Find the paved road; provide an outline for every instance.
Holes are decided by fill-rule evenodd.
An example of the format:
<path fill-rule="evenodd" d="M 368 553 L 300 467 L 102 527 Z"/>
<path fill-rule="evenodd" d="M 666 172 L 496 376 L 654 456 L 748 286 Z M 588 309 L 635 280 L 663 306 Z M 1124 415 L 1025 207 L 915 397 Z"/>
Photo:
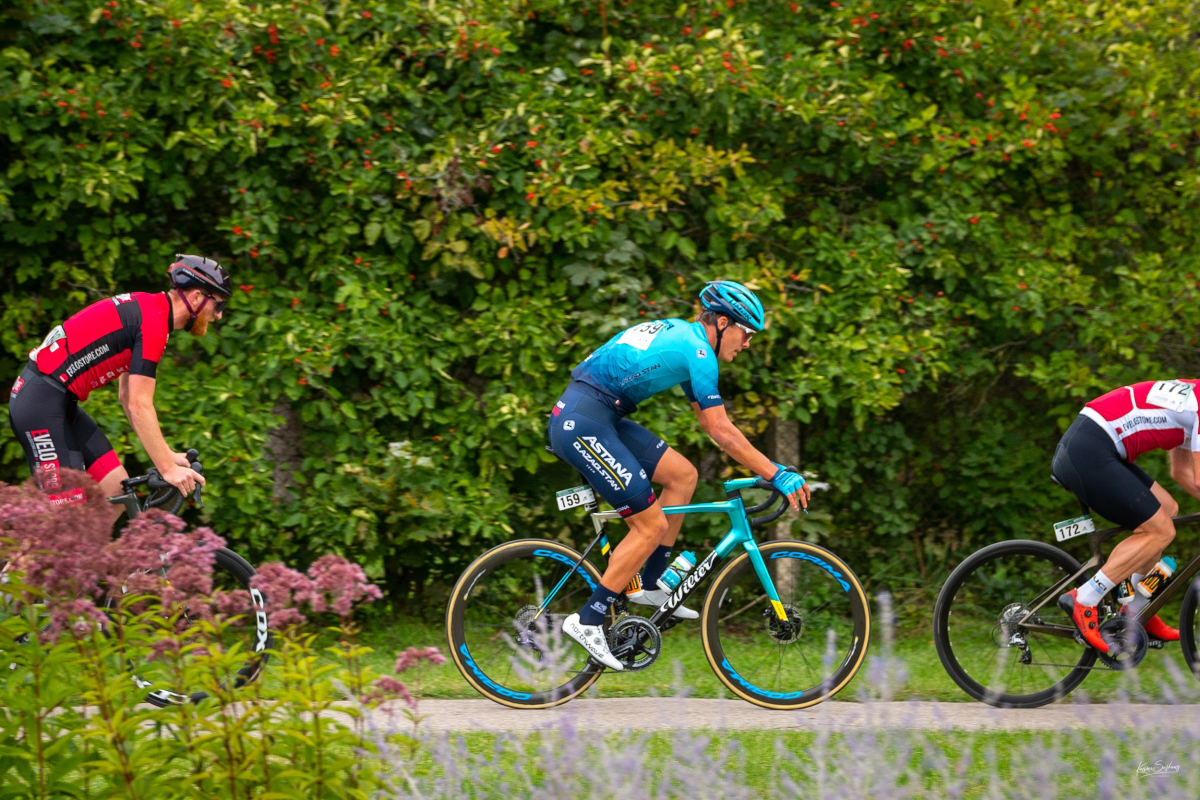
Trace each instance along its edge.
<path fill-rule="evenodd" d="M 864 703 L 831 701 L 800 712 L 769 711 L 738 700 L 658 698 L 581 699 L 552 710 L 512 710 L 484 699 L 421 701 L 422 727 L 430 731 L 503 731 L 526 732 L 569 724 L 577 729 L 621 731 L 626 730 L 770 729 L 775 730 L 859 730 L 869 728 L 904 728 L 926 730 L 1050 730 L 1070 728 L 1131 729 L 1137 721 L 1153 720 L 1155 728 L 1188 729 L 1200 736 L 1200 705 L 1158 705 L 1115 703 L 1093 705 L 1064 703 L 1029 710 L 995 709 L 978 703 L 945 703 L 918 701 Z M 385 727 L 389 710 L 374 712 Z"/>

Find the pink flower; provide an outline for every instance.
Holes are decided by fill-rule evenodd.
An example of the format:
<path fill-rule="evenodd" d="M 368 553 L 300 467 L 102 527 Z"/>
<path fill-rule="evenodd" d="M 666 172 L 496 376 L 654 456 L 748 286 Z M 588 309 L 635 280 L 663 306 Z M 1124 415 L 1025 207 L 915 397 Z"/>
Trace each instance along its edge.
<path fill-rule="evenodd" d="M 338 555 L 328 554 L 323 556 L 309 568 L 308 575 L 312 580 L 314 585 L 325 595 L 332 598 L 332 611 L 345 619 L 349 616 L 355 603 L 361 600 L 368 602 L 381 599 L 382 594 L 376 586 L 368 581 L 361 567 Z"/>
<path fill-rule="evenodd" d="M 413 710 L 417 710 L 417 703 L 404 683 L 391 676 L 384 676 L 377 679 L 374 685 L 376 690 L 365 698 L 368 702 L 382 700 L 391 697 L 397 697 L 401 699 Z"/>
<path fill-rule="evenodd" d="M 397 659 L 392 670 L 398 673 L 402 673 L 422 661 L 428 661 L 435 665 L 442 665 L 447 661 L 438 648 L 433 646 L 425 648 L 410 647 L 397 654 Z"/>
<path fill-rule="evenodd" d="M 296 606 L 308 603 L 314 612 L 324 611 L 324 601 L 312 581 L 304 575 L 278 562 L 271 562 L 260 567 L 251 582 L 252 587 L 259 590 L 265 596 L 272 625 L 283 627 L 303 623 L 306 619 Z"/>

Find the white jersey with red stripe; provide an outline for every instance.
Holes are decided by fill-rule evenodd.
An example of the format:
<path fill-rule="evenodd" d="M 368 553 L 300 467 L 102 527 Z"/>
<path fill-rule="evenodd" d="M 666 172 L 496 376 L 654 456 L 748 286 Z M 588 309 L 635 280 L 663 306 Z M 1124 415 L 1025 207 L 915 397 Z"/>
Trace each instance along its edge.
<path fill-rule="evenodd" d="M 1116 389 L 1088 403 L 1081 413 L 1098 423 L 1109 434 L 1121 456 L 1131 463 L 1144 452 L 1157 449 L 1168 450 L 1180 448 L 1190 451 L 1200 451 L 1200 419 L 1196 390 L 1200 380 L 1147 381 Z"/>

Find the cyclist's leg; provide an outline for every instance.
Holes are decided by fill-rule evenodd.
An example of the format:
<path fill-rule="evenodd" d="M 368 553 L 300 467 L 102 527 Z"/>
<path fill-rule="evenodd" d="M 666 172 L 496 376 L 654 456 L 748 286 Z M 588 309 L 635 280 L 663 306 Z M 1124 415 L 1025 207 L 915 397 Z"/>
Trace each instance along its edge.
<path fill-rule="evenodd" d="M 1110 582 L 1121 582 L 1148 561 L 1153 562 L 1174 537 L 1174 526 L 1169 512 L 1178 508 L 1167 492 L 1140 468 L 1121 457 L 1108 434 L 1096 423 L 1081 414 L 1070 426 L 1056 449 L 1052 470 L 1054 475 L 1086 505 L 1101 516 L 1132 530 L 1133 534 L 1116 546 L 1103 567 L 1102 573 Z"/>
<path fill-rule="evenodd" d="M 689 461 L 642 425 L 626 418 L 619 421 L 615 427 L 620 438 L 652 481 L 663 487 L 659 499 L 662 506 L 682 505 L 691 502 L 698 482 L 698 472 Z M 658 545 L 671 547 L 678 537 L 685 515 L 669 515 L 667 534 Z"/>
<path fill-rule="evenodd" d="M 625 586 L 666 535 L 667 524 L 646 471 L 618 435 L 616 414 L 608 418 L 593 406 L 594 414 L 581 413 L 578 393 L 567 392 L 549 422 L 549 439 L 556 454 L 583 474 L 599 495 L 612 506 L 630 525 L 630 530 L 609 558 L 609 565 L 594 593 L 581 610 L 578 622 L 588 630 L 572 632 L 572 636 L 582 643 L 594 641 L 594 628 L 599 625 Z M 593 650 L 593 654 L 611 666 L 605 656 Z"/>
<path fill-rule="evenodd" d="M 692 463 L 672 448 L 668 447 L 652 475 L 652 480 L 663 487 L 660 497 L 661 505 L 666 506 L 684 505 L 691 502 L 698 482 L 698 472 Z M 661 544 L 671 546 L 677 540 L 685 515 L 681 514 L 668 515 L 668 532 Z"/>
<path fill-rule="evenodd" d="M 630 528 L 629 532 L 615 549 L 609 558 L 608 565 L 602 576 L 601 585 L 613 591 L 614 596 L 621 592 L 667 535 L 668 527 L 668 518 L 662 511 L 659 501 L 655 500 L 651 506 L 625 519 Z"/>
<path fill-rule="evenodd" d="M 30 472 L 39 488 L 47 494 L 53 503 L 67 503 L 84 502 L 86 498 L 81 489 L 64 490 L 61 470 L 69 468 L 83 471 L 84 465 L 70 425 L 71 413 L 78 404 L 74 399 L 58 389 L 45 383 L 38 373 L 27 366 L 10 391 L 9 416 L 10 427 L 24 450 Z"/>
<path fill-rule="evenodd" d="M 629 419 L 617 422 L 617 434 L 652 481 L 662 487 L 662 493 L 658 495 L 662 505 L 669 506 L 690 503 L 700 476 L 690 462 L 645 427 Z M 683 527 L 683 515 L 671 515 L 667 520 L 667 535 L 660 545 L 673 545 L 679 535 L 679 529 Z"/>
<path fill-rule="evenodd" d="M 1162 510 L 1169 519 L 1176 516 L 1179 510 L 1178 502 L 1172 497 L 1168 491 L 1157 482 L 1153 482 L 1150 488 L 1155 497 L 1159 502 Z M 1133 569 L 1133 574 L 1147 574 L 1152 570 L 1162 554 L 1162 550 L 1147 557 L 1143 563 L 1136 565 Z M 1168 546 L 1164 544 L 1163 549 Z"/>
<path fill-rule="evenodd" d="M 663 487 L 654 507 L 685 504 L 691 502 L 698 480 L 698 473 L 689 461 L 644 427 L 627 419 L 623 419 L 615 426 L 622 442 L 638 460 L 644 472 Z M 656 587 L 658 580 L 670 565 L 673 547 L 679 535 L 685 515 L 664 515 L 667 526 L 658 528 L 663 534 L 641 566 L 641 591 L 631 593 L 628 599 L 638 604 L 660 607 L 666 600 L 666 593 Z M 699 614 L 693 610 L 680 606 L 674 612 L 680 619 L 696 619 Z"/>
<path fill-rule="evenodd" d="M 71 423 L 72 432 L 79 445 L 84 467 L 88 473 L 99 485 L 104 497 L 110 497 L 119 494 L 121 489 L 121 481 L 129 477 L 106 436 L 92 418 L 85 412 L 76 408 Z M 125 509 L 123 505 L 111 505 L 110 508 L 114 522 L 124 513 Z"/>
<path fill-rule="evenodd" d="M 77 401 L 73 397 L 48 385 L 27 367 L 10 394 L 9 411 L 10 426 L 24 449 L 29 467 L 40 488 L 58 502 L 82 502 L 85 498 L 81 490 L 63 492 L 60 470 L 66 468 L 88 472 L 106 494 L 116 494 L 122 478 L 127 477 L 106 437 L 89 415 L 79 409 Z M 114 513 L 117 517 L 122 509 L 114 506 Z"/>

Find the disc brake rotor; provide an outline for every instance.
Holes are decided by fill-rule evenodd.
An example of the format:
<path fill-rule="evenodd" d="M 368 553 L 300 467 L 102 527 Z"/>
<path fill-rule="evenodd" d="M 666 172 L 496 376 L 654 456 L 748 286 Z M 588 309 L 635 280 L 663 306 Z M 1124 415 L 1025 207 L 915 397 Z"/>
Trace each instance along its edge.
<path fill-rule="evenodd" d="M 793 604 L 782 603 L 787 618 L 786 622 L 779 619 L 773 608 L 766 608 L 763 613 L 769 634 L 776 642 L 782 645 L 791 644 L 799 639 L 803 631 L 803 617 Z"/>

